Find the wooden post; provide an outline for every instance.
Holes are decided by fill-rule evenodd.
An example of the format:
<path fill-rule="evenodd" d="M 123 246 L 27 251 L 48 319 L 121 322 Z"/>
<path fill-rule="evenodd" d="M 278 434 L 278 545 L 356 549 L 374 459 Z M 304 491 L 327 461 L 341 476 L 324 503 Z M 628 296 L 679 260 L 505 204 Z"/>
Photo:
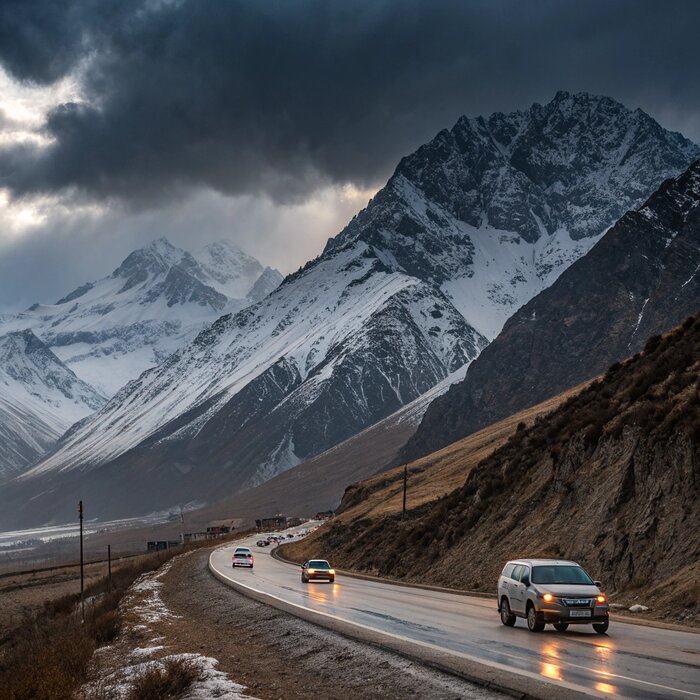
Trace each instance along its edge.
<path fill-rule="evenodd" d="M 403 489 L 403 497 L 402 516 L 402 520 L 406 519 L 405 518 L 406 510 L 407 486 L 407 465 L 404 466 Z"/>
<path fill-rule="evenodd" d="M 111 559 L 111 546 L 112 545 L 108 544 L 108 592 L 111 597 L 112 591 L 112 582 Z"/>
<path fill-rule="evenodd" d="M 80 540 L 80 586 L 81 608 L 81 620 L 84 625 L 85 620 L 84 607 L 84 568 L 83 545 L 83 503 L 81 499 L 79 502 L 79 522 L 80 530 L 79 534 Z"/>

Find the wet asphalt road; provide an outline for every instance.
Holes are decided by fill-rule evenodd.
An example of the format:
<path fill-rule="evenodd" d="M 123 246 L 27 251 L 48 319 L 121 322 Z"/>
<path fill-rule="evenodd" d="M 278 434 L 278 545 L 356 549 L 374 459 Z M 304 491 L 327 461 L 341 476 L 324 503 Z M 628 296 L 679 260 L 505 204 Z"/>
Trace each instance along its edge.
<path fill-rule="evenodd" d="M 700 634 L 611 621 L 608 635 L 597 635 L 589 625 L 573 626 L 565 633 L 556 632 L 550 625 L 540 634 L 529 633 L 522 619 L 512 629 L 501 625 L 494 600 L 392 585 L 337 575 L 335 584 L 323 582 L 302 584 L 298 567 L 272 559 L 269 548 L 256 548 L 254 538 L 249 543 L 255 554 L 255 569 L 233 569 L 231 563 L 232 545 L 214 551 L 209 564 L 227 577 L 255 590 L 336 618 L 433 646 L 511 671 L 569 687 L 599 697 L 617 697 L 665 700 L 672 698 L 700 698 Z"/>

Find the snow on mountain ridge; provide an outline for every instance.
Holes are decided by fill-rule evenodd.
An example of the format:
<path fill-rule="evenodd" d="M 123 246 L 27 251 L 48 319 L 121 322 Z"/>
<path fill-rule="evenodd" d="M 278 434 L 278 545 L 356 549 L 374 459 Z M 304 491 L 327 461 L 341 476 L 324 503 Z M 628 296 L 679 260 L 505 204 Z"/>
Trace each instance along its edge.
<path fill-rule="evenodd" d="M 49 345 L 60 359 L 86 381 L 108 396 L 145 370 L 161 362 L 222 314 L 239 310 L 257 299 L 246 299 L 259 282 L 257 294 L 271 290 L 281 275 L 267 272 L 259 262 L 236 247 L 222 242 L 206 246 L 192 254 L 174 246 L 165 238 L 159 238 L 128 255 L 109 276 L 81 286 L 53 305 L 34 305 L 24 312 L 0 321 L 0 332 L 30 328 Z"/>
<path fill-rule="evenodd" d="M 0 336 L 0 433 L 3 449 L 0 453 L 0 479 L 13 474 L 32 462 L 44 453 L 58 437 L 74 423 L 100 408 L 106 402 L 106 398 L 100 395 L 90 386 L 80 380 L 29 330 L 10 333 Z"/>

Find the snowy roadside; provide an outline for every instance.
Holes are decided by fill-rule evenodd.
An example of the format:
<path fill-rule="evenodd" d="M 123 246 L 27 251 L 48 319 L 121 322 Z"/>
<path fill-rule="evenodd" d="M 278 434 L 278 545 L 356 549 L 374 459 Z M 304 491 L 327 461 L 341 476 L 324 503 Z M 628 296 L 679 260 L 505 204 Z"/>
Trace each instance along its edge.
<path fill-rule="evenodd" d="M 132 691 L 135 681 L 145 673 L 156 668 L 165 669 L 168 661 L 186 661 L 196 669 L 197 677 L 182 697 L 185 700 L 206 700 L 210 698 L 219 698 L 229 700 L 250 700 L 251 696 L 245 693 L 245 687 L 231 680 L 227 674 L 218 669 L 218 659 L 169 646 L 167 630 L 179 617 L 168 609 L 161 598 L 162 577 L 166 575 L 176 561 L 191 556 L 191 551 L 174 558 L 155 571 L 144 574 L 134 582 L 120 604 L 119 609 L 122 625 L 119 635 L 111 645 L 99 648 L 95 653 L 91 664 L 90 681 L 78 691 L 77 696 L 80 700 L 100 700 L 104 698 L 127 699 Z"/>

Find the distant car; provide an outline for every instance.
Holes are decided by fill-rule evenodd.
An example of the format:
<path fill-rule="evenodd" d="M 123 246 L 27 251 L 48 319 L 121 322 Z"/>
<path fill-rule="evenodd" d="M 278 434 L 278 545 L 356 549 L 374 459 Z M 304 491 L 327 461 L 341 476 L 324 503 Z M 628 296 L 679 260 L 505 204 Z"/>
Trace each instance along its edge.
<path fill-rule="evenodd" d="M 232 558 L 232 565 L 234 568 L 239 567 L 244 567 L 253 568 L 254 562 L 253 552 L 247 547 L 237 547 L 234 551 Z"/>
<path fill-rule="evenodd" d="M 335 579 L 335 571 L 326 560 L 309 560 L 302 565 L 301 577 L 302 583 L 308 583 L 315 580 L 326 580 L 333 583 Z"/>
<path fill-rule="evenodd" d="M 258 540 L 256 543 L 256 546 L 261 547 L 267 546 L 268 543 L 266 541 L 262 540 Z"/>
<path fill-rule="evenodd" d="M 609 609 L 606 596 L 601 589 L 602 583 L 594 581 L 582 567 L 573 561 L 542 559 L 521 559 L 507 562 L 498 580 L 498 608 L 502 623 L 507 626 L 514 626 L 517 617 L 525 618 L 530 632 L 541 632 L 547 624 L 552 624 L 557 631 L 564 632 L 570 624 L 592 624 L 594 630 L 600 634 L 606 633 L 609 626 Z"/>

